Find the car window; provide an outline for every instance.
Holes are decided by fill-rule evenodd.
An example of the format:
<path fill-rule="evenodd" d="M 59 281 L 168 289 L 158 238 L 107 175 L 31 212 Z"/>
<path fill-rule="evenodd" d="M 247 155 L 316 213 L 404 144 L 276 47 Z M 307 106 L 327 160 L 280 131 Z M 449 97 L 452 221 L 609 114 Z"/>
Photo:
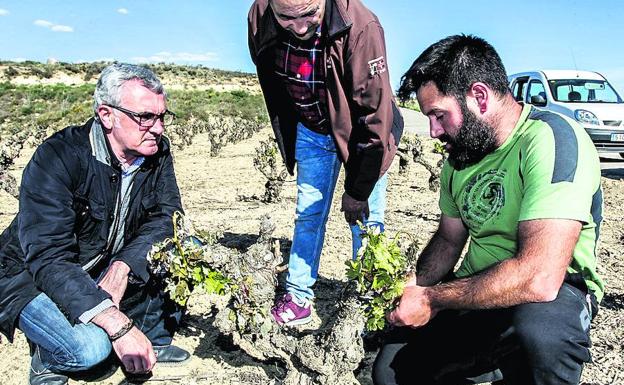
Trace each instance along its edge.
<path fill-rule="evenodd" d="M 532 96 L 541 95 L 544 99 L 545 100 L 547 99 L 544 86 L 541 81 L 537 80 L 533 80 L 529 83 L 529 87 L 527 97 L 527 103 L 530 103 L 531 99 Z"/>
<path fill-rule="evenodd" d="M 608 82 L 600 80 L 570 79 L 549 80 L 549 86 L 555 100 L 563 102 L 586 103 L 621 103 L 622 101 Z"/>
<path fill-rule="evenodd" d="M 516 101 L 522 101 L 524 94 L 525 89 L 527 84 L 528 78 L 517 78 L 513 84 L 512 89 L 512 93 Z"/>

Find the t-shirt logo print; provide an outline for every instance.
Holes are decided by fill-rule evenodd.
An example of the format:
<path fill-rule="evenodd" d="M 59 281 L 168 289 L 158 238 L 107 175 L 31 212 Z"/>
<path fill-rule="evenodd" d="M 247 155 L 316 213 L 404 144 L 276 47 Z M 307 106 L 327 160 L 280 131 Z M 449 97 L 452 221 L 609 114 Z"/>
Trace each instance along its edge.
<path fill-rule="evenodd" d="M 503 183 L 504 178 L 506 174 L 506 170 L 491 170 L 474 176 L 466 186 L 465 192 L 463 197 L 462 216 L 464 220 L 470 227 L 479 228 L 488 220 L 498 215 L 505 203 L 505 193 Z"/>

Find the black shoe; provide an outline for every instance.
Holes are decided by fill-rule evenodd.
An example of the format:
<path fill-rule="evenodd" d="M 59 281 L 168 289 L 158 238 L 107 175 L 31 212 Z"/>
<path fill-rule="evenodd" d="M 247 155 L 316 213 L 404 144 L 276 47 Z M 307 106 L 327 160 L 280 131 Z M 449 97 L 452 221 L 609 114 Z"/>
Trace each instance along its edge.
<path fill-rule="evenodd" d="M 31 360 L 31 364 L 29 372 L 29 385 L 68 385 L 68 378 L 65 374 L 55 373 L 45 367 L 41 361 L 40 352 L 39 348 L 36 348 L 33 355 Z"/>
<path fill-rule="evenodd" d="M 157 363 L 164 366 L 176 366 L 186 364 L 190 360 L 191 354 L 187 351 L 181 348 L 172 345 L 160 347 L 154 347 L 154 351 L 156 355 L 157 359 Z"/>

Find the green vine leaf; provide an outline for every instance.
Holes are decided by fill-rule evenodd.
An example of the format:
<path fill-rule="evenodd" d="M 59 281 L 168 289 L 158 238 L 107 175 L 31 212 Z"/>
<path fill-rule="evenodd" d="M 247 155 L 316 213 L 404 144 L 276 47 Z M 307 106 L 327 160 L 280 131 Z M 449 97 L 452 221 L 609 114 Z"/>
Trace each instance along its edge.
<path fill-rule="evenodd" d="M 151 273 L 160 276 L 164 284 L 165 291 L 176 303 L 185 306 L 194 289 L 200 289 L 208 293 L 224 295 L 233 289 L 233 282 L 222 274 L 211 267 L 204 257 L 208 250 L 206 246 L 213 245 L 216 241 L 216 237 L 206 232 L 196 232 L 184 225 L 184 219 L 181 213 L 175 212 L 173 218 L 174 237 L 153 246 L 147 257 Z"/>
<path fill-rule="evenodd" d="M 385 327 L 385 315 L 395 307 L 397 299 L 402 295 L 406 282 L 407 277 L 414 263 L 417 246 L 417 242 L 412 242 L 407 249 L 409 253 L 403 253 L 397 241 L 390 240 L 385 233 L 380 232 L 378 228 L 363 228 L 363 245 L 358 254 L 358 260 L 346 262 L 347 269 L 346 274 L 348 279 L 355 282 L 363 304 L 363 310 L 366 317 L 366 329 L 370 331 L 380 330 Z"/>

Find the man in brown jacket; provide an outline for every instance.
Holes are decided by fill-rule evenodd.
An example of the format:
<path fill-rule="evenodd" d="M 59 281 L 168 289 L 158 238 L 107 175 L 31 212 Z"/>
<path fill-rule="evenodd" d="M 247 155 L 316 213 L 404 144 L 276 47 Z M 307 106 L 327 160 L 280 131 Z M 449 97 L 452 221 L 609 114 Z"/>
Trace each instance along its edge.
<path fill-rule="evenodd" d="M 342 209 L 353 233 L 353 258 L 361 244 L 361 231 L 356 221 L 383 229 L 387 175 L 403 130 L 403 121 L 394 101 L 388 74 L 383 30 L 376 16 L 358 0 L 255 0 L 248 15 L 248 31 L 250 54 L 257 67 L 258 76 L 279 148 L 291 175 L 297 163 L 297 184 L 298 190 L 295 225 L 286 286 L 287 294 L 277 301 L 272 313 L 277 323 L 291 325 L 307 323 L 311 318 L 311 301 L 314 295 L 311 287 L 316 281 L 327 219 L 341 163 L 345 166 L 345 191 L 342 197 Z"/>

